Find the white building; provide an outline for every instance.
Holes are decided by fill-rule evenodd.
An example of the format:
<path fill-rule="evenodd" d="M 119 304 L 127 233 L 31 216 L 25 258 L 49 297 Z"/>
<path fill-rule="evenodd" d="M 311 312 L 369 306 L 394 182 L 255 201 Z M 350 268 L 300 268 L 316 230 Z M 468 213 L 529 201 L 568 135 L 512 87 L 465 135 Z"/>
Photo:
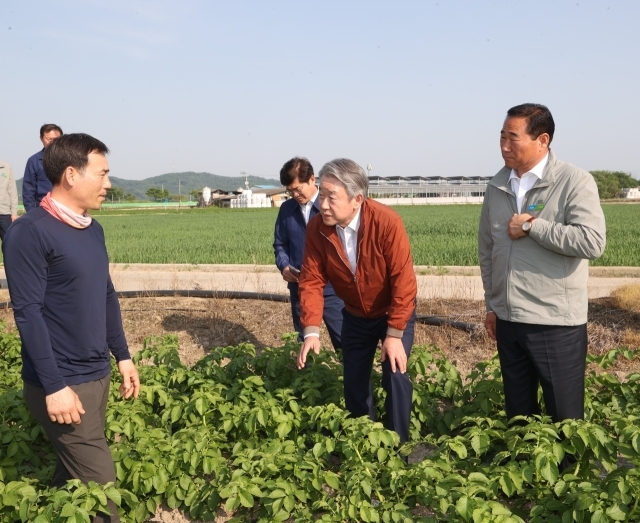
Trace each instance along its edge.
<path fill-rule="evenodd" d="M 630 199 L 640 199 L 640 188 L 636 187 L 637 188 L 625 188 L 621 189 L 620 196 L 621 198 Z"/>
<path fill-rule="evenodd" d="M 469 203 L 482 203 L 487 185 L 492 177 L 483 177 L 479 176 L 471 177 L 447 177 L 435 176 L 431 177 L 417 176 L 407 177 L 395 176 L 391 177 L 369 176 L 369 196 L 377 201 L 389 205 L 413 205 L 436 204 Z"/>

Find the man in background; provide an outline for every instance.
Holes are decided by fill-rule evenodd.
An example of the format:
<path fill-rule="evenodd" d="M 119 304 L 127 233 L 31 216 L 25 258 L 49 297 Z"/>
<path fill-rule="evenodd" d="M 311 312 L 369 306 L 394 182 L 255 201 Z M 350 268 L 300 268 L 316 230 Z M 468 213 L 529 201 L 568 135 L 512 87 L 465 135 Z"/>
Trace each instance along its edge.
<path fill-rule="evenodd" d="M 548 108 L 543 105 L 527 103 L 509 109 L 500 134 L 500 146 L 505 165 L 488 184 L 482 208 L 479 230 L 479 257 L 487 310 L 485 326 L 490 337 L 496 340 L 502 370 L 507 417 L 539 415 L 538 386 L 542 386 L 545 409 L 554 421 L 584 418 L 585 374 L 587 349 L 588 261 L 600 257 L 605 248 L 605 222 L 595 181 L 590 173 L 557 159 L 550 147 L 555 128 L 554 120 Z"/>
<path fill-rule="evenodd" d="M 337 159 L 325 164 L 320 172 L 319 216 L 310 221 L 307 232 L 303 264 L 299 283 L 304 341 L 298 356 L 298 368 L 304 368 L 309 350 L 320 353 L 319 329 L 325 285 L 330 281 L 337 295 L 344 301 L 342 347 L 344 370 L 344 390 L 346 407 L 353 417 L 368 416 L 374 420 L 376 415 L 371 386 L 371 374 L 378 345 L 381 341 L 382 385 L 387 394 L 385 402 L 386 428 L 398 432 L 402 444 L 408 440 L 413 386 L 406 371 L 414 337 L 417 285 L 408 237 L 400 216 L 390 208 L 368 198 L 368 177 L 360 165 L 348 159 Z"/>
<path fill-rule="evenodd" d="M 10 165 L 0 160 L 0 241 L 4 240 L 5 233 L 11 224 L 17 217 L 18 197 L 16 185 L 12 169 Z"/>
<path fill-rule="evenodd" d="M 27 212 L 39 206 L 41 200 L 52 189 L 52 185 L 44 172 L 43 163 L 44 151 L 52 142 L 63 134 L 62 129 L 55 124 L 45 124 L 40 129 L 40 139 L 43 145 L 43 149 L 29 158 L 27 162 L 22 184 L 22 198 L 26 213 Z"/>
<path fill-rule="evenodd" d="M 118 299 L 109 274 L 109 264 L 102 227 L 87 214 L 88 209 L 99 209 L 110 187 L 107 148 L 102 142 L 86 134 L 69 134 L 58 139 L 47 147 L 44 156 L 44 169 L 52 184 L 52 191 L 44 197 L 40 206 L 27 213 L 11 226 L 2 245 L 6 272 L 16 322 L 22 342 L 24 399 L 31 413 L 44 429 L 58 456 L 52 482 L 53 486 L 60 487 L 70 479 L 103 484 L 116 481 L 115 468 L 105 436 L 105 417 L 110 385 L 111 353 L 115 358 L 122 380 L 119 393 L 126 398 L 138 396 L 140 385 L 137 369 L 131 360 L 123 329 Z M 98 514 L 93 522 L 119 522 L 116 505 L 109 501 L 111 516 Z"/>
<path fill-rule="evenodd" d="M 310 219 L 319 212 L 317 199 L 318 195 L 313 168 L 308 159 L 296 157 L 285 163 L 280 172 L 280 181 L 292 197 L 281 205 L 276 222 L 273 245 L 276 259 L 276 264 L 288 286 L 290 294 L 291 308 L 294 327 L 299 335 L 299 341 L 303 341 L 300 319 L 300 305 L 298 284 L 303 255 L 307 225 Z M 345 304 L 336 295 L 331 284 L 327 283 L 323 292 L 324 299 L 323 318 L 333 346 L 337 351 L 341 346 L 342 310 Z"/>

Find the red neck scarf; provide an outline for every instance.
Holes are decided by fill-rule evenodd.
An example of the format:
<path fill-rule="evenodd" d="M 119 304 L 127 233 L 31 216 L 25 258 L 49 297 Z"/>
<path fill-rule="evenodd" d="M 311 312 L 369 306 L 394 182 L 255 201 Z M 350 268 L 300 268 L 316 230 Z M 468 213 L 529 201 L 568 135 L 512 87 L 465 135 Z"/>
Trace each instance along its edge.
<path fill-rule="evenodd" d="M 91 216 L 87 213 L 80 214 L 76 213 L 67 207 L 58 202 L 51 197 L 50 191 L 41 201 L 40 205 L 55 218 L 77 229 L 84 229 L 90 226 L 92 220 Z"/>

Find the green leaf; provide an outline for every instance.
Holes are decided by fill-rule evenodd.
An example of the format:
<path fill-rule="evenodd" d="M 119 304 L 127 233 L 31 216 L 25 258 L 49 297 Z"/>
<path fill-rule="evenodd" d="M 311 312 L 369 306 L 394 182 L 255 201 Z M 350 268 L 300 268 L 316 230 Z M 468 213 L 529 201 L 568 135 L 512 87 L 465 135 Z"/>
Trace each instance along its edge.
<path fill-rule="evenodd" d="M 499 483 L 502 489 L 505 494 L 510 498 L 517 490 L 514 484 L 509 475 L 504 475 L 500 477 Z"/>
<path fill-rule="evenodd" d="M 257 414 L 257 421 L 264 427 L 266 427 L 266 422 L 267 414 L 265 410 L 263 409 L 258 409 Z"/>
<path fill-rule="evenodd" d="M 292 428 L 292 424 L 290 421 L 286 421 L 288 422 L 282 423 L 278 426 L 277 432 L 280 438 L 285 438 Z"/>
<path fill-rule="evenodd" d="M 339 480 L 338 476 L 334 473 L 329 471 L 325 473 L 324 478 L 326 484 L 335 490 L 338 490 L 340 486 Z"/>
<path fill-rule="evenodd" d="M 473 501 L 467 496 L 462 496 L 457 500 L 456 505 L 456 510 L 459 515 L 463 517 L 465 521 L 469 521 L 473 515 Z"/>
<path fill-rule="evenodd" d="M 200 416 L 203 416 L 205 411 L 205 399 L 202 397 L 198 397 L 195 402 L 195 406 L 196 410 Z"/>
<path fill-rule="evenodd" d="M 171 421 L 172 423 L 176 423 L 180 419 L 182 411 L 182 405 L 176 405 L 171 411 Z"/>
<path fill-rule="evenodd" d="M 478 472 L 473 472 L 469 474 L 468 479 L 469 481 L 481 483 L 485 483 L 485 484 L 489 483 L 489 479 L 483 474 Z"/>
<path fill-rule="evenodd" d="M 380 448 L 378 449 L 377 454 L 378 461 L 382 463 L 386 460 L 389 455 L 389 451 L 385 448 Z"/>
<path fill-rule="evenodd" d="M 254 496 L 259 498 L 263 496 L 262 492 L 258 486 L 254 484 L 249 484 L 246 489 L 246 491 L 250 493 Z"/>
<path fill-rule="evenodd" d="M 66 503 L 63 507 L 60 513 L 60 516 L 63 517 L 68 518 L 72 516 L 76 513 L 76 508 L 73 504 L 69 503 Z"/>
<path fill-rule="evenodd" d="M 276 489 L 270 493 L 268 497 L 273 499 L 282 498 L 286 496 L 286 493 L 281 489 Z"/>
<path fill-rule="evenodd" d="M 449 447 L 457 454 L 460 459 L 466 459 L 467 455 L 467 450 L 464 444 L 457 440 L 451 440 L 449 443 Z"/>
<path fill-rule="evenodd" d="M 490 439 L 486 434 L 482 433 L 483 434 L 478 434 L 474 435 L 471 439 L 471 445 L 477 456 L 484 454 L 489 449 L 490 445 Z"/>
<path fill-rule="evenodd" d="M 616 504 L 606 509 L 606 514 L 614 520 L 617 521 L 624 521 L 626 518 L 628 511 L 629 513 L 629 508 L 623 505 Z"/>
<path fill-rule="evenodd" d="M 238 495 L 240 502 L 244 507 L 251 508 L 254 506 L 254 499 L 251 493 L 245 490 L 240 490 Z"/>
<path fill-rule="evenodd" d="M 557 464 L 554 461 L 547 459 L 546 462 L 540 471 L 541 475 L 551 484 L 555 483 L 559 476 L 559 472 Z"/>

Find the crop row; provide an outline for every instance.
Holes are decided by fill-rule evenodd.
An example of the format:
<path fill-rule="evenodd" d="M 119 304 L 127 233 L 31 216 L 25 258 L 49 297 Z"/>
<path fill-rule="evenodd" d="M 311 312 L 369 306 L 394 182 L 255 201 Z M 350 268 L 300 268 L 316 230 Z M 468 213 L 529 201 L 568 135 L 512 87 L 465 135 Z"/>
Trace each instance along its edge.
<path fill-rule="evenodd" d="M 215 209 L 148 211 L 115 215 L 113 210 L 96 213 L 96 217 L 104 227 L 110 260 L 115 263 L 247 264 L 272 264 L 274 260 L 272 245 L 274 226 L 277 214 L 277 209 Z M 477 230 L 480 211 L 480 205 L 448 205 L 444 206 L 411 206 L 395 207 L 403 219 L 410 239 L 415 265 L 446 266 L 477 266 Z M 604 255 L 591 264 L 602 266 L 640 266 L 640 254 L 635 237 L 640 223 L 640 208 L 635 205 L 604 204 L 607 223 L 607 245 Z"/>
<path fill-rule="evenodd" d="M 349 418 L 343 408 L 341 365 L 329 350 L 311 359 L 308 369 L 296 371 L 294 360 L 297 344 L 287 339 L 282 347 L 256 352 L 251 345 L 215 348 L 191 369 L 180 363 L 174 336 L 149 341 L 137 356 L 143 385 L 140 398 L 134 402 L 118 401 L 115 381 L 107 414 L 107 433 L 116 465 L 118 487 L 70 483 L 63 489 L 52 489 L 45 486 L 56 460 L 40 429 L 30 416 L 21 398 L 19 341 L 13 333 L 3 333 L 0 344 L 0 521 L 83 522 L 112 499 L 119 505 L 123 522 L 144 522 L 161 503 L 187 512 L 191 517 L 211 522 L 221 506 L 234 515 L 233 521 L 290 521 L 441 522 L 581 522 L 640 521 L 640 473 L 640 374 L 631 374 L 622 381 L 605 372 L 590 372 L 587 378 L 587 419 L 553 424 L 546 418 L 519 419 L 509 424 L 505 418 L 500 373 L 496 360 L 481 363 L 464 381 L 453 365 L 434 347 L 415 347 L 408 366 L 415 385 L 410 443 L 398 449 L 398 435 L 384 428 L 384 394 L 377 374 L 372 383 L 380 422 Z M 619 357 L 635 357 L 632 351 L 619 350 L 591 360 L 604 369 Z M 566 455 L 576 463 L 562 472 L 559 466 Z M 414 460 L 418 448 L 426 458 Z"/>
<path fill-rule="evenodd" d="M 113 215 L 108 210 L 96 215 L 104 228 L 111 261 L 117 263 L 249 264 L 272 264 L 274 260 L 272 247 L 274 226 L 277 214 L 277 209 L 196 209 L 161 213 L 144 212 L 125 215 Z M 395 208 L 403 218 L 410 239 L 415 265 L 444 266 L 448 265 L 467 266 L 477 265 L 477 231 L 480 209 L 479 205 L 453 206 L 408 206 Z M 637 205 L 603 205 L 607 221 L 607 245 L 604 255 L 591 264 L 605 266 L 640 266 L 640 254 L 635 237 L 640 223 L 640 213 Z"/>

